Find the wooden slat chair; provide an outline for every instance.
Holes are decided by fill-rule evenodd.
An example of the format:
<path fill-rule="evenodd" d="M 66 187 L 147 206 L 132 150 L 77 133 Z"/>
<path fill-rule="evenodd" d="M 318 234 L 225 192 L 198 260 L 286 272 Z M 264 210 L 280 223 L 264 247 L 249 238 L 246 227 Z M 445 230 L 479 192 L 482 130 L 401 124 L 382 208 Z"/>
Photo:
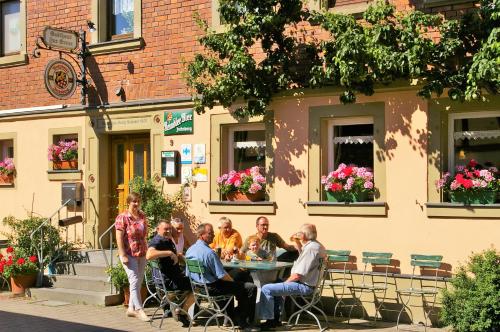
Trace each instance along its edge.
<path fill-rule="evenodd" d="M 397 290 L 397 293 L 400 298 L 403 305 L 397 319 L 397 329 L 399 329 L 400 318 L 403 312 L 406 308 L 410 314 L 411 321 L 413 324 L 413 313 L 410 307 L 421 307 L 417 305 L 410 305 L 409 302 L 414 297 L 420 297 L 422 302 L 422 306 L 424 313 L 425 322 L 424 329 L 426 330 L 427 326 L 427 322 L 434 310 L 437 296 L 439 292 L 438 285 L 438 275 L 442 261 L 443 256 L 439 255 L 431 255 L 411 254 L 411 265 L 413 266 L 413 270 L 410 283 L 410 288 Z M 428 273 L 431 268 L 431 274 L 422 279 L 417 273 L 422 269 L 426 269 Z M 406 297 L 406 301 L 404 301 L 404 297 Z M 428 307 L 428 311 L 424 310 Z"/>
<path fill-rule="evenodd" d="M 391 261 L 392 253 L 378 252 L 362 252 L 362 263 L 364 263 L 364 269 L 362 275 L 362 279 L 360 284 L 356 284 L 352 286 L 348 286 L 352 294 L 354 302 L 350 306 L 348 322 L 349 324 L 354 307 L 360 306 L 362 310 L 363 320 L 366 316 L 363 306 L 362 297 L 365 292 L 370 292 L 374 295 L 375 313 L 375 322 L 380 314 L 381 317 L 380 311 L 385 301 L 388 288 L 388 278 L 389 270 L 391 267 Z M 368 271 L 368 266 L 372 266 L 372 271 Z M 382 272 L 371 272 L 375 270 Z M 378 298 L 381 293 L 381 300 Z"/>
<path fill-rule="evenodd" d="M 320 258 L 318 266 L 319 271 L 319 275 L 318 280 L 314 288 L 313 292 L 309 295 L 291 295 L 289 296 L 298 310 L 293 313 L 289 318 L 287 325 L 289 329 L 292 325 L 291 323 L 295 317 L 295 322 L 293 325 L 297 325 L 299 320 L 302 313 L 306 313 L 310 315 L 316 322 L 320 331 L 326 331 L 329 327 L 328 319 L 324 311 L 316 305 L 321 304 L 321 297 L 323 289 L 325 272 L 325 258 Z M 321 323 L 316 314 L 311 310 L 315 310 L 320 313 L 323 317 L 325 321 L 325 325 L 322 327 Z"/>
<path fill-rule="evenodd" d="M 330 287 L 336 302 L 334 309 L 334 320 L 336 317 L 337 310 L 344 305 L 343 299 L 345 295 L 350 295 L 350 293 L 346 293 L 348 285 L 353 286 L 353 281 L 352 276 L 347 268 L 351 251 L 349 250 L 327 250 L 327 259 L 328 263 L 332 264 L 334 268 L 329 268 L 326 272 L 329 277 L 324 279 L 323 287 Z"/>
<path fill-rule="evenodd" d="M 190 317 L 188 313 L 182 308 L 187 298 L 186 295 L 186 291 L 181 290 L 177 291 L 168 290 L 165 283 L 158 261 L 154 260 L 148 262 L 151 268 L 152 280 L 156 290 L 155 295 L 160 298 L 160 303 L 154 312 L 151 319 L 151 324 L 152 326 L 156 316 L 157 311 L 163 310 L 163 312 L 159 326 L 159 329 L 161 329 L 164 320 L 171 312 L 173 316 L 180 311 L 188 317 Z"/>
<path fill-rule="evenodd" d="M 190 331 L 196 318 L 203 313 L 207 313 L 210 315 L 204 327 L 204 332 L 212 320 L 215 319 L 219 328 L 221 328 L 218 318 L 223 318 L 225 322 L 229 322 L 231 326 L 231 331 L 235 329 L 233 321 L 229 316 L 226 311 L 228 307 L 232 302 L 235 296 L 231 295 L 211 295 L 203 274 L 205 271 L 205 267 L 197 260 L 186 260 L 186 264 L 189 272 L 189 277 L 196 305 L 199 307 L 199 311 L 192 317 L 188 332 Z M 193 280 L 191 274 L 197 274 L 202 282 L 200 282 Z"/>

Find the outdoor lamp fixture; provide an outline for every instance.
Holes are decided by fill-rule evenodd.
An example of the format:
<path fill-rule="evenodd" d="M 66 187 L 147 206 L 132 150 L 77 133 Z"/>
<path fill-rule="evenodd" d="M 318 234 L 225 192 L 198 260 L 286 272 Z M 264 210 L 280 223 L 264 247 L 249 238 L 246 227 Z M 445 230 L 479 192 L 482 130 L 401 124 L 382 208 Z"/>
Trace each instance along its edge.
<path fill-rule="evenodd" d="M 87 20 L 86 23 L 87 23 L 88 31 L 92 33 L 95 32 L 96 32 L 95 23 L 91 22 L 93 21 Z"/>

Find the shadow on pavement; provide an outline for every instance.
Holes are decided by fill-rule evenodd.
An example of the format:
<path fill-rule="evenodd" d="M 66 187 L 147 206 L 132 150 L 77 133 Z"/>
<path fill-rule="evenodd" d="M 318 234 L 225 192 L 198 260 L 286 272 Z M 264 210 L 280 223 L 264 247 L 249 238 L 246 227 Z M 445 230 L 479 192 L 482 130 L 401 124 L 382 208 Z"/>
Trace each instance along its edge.
<path fill-rule="evenodd" d="M 113 329 L 90 325 L 42 317 L 25 314 L 14 313 L 2 311 L 0 309 L 0 331 L 13 331 L 17 332 L 30 331 L 66 331 L 78 332 L 82 331 L 89 332 L 117 332 L 122 330 Z"/>

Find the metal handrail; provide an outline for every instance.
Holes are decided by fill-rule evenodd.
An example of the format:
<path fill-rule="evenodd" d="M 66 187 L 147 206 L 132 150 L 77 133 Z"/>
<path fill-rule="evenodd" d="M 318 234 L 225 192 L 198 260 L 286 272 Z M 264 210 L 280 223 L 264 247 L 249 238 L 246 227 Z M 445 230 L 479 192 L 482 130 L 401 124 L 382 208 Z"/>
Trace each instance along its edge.
<path fill-rule="evenodd" d="M 40 250 L 36 249 L 38 256 L 40 268 L 39 276 L 38 280 L 40 285 L 42 284 L 43 280 L 44 261 L 43 252 L 43 227 L 47 225 L 55 215 L 59 213 L 61 209 L 65 207 L 70 202 L 75 200 L 69 199 L 68 199 L 49 217 L 36 228 L 30 235 L 30 240 L 33 248 L 34 241 L 33 240 L 34 235 L 39 231 L 40 231 Z"/>
<path fill-rule="evenodd" d="M 113 230 L 115 226 L 114 222 L 107 230 L 102 233 L 98 240 L 100 248 L 101 248 L 103 254 L 107 269 L 113 266 L 113 234 L 112 230 Z M 108 233 L 110 234 L 109 249 L 110 262 L 108 262 L 108 259 L 106 255 L 106 251 L 104 248 L 102 241 L 103 237 Z M 113 293 L 113 284 L 111 281 L 110 286 L 110 293 Z"/>

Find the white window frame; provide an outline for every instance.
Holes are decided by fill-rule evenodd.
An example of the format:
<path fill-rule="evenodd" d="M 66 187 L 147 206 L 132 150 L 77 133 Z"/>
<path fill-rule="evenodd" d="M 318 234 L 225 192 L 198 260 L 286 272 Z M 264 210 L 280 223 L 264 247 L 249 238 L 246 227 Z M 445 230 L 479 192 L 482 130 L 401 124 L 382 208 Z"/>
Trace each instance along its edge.
<path fill-rule="evenodd" d="M 228 165 L 228 170 L 232 170 L 234 166 L 234 133 L 238 131 L 242 131 L 261 130 L 265 132 L 265 124 L 263 123 L 256 123 L 254 124 L 237 125 L 231 126 L 228 130 L 228 159 L 227 157 Z"/>
<path fill-rule="evenodd" d="M 333 151 L 334 149 L 334 142 L 333 144 L 334 136 L 334 129 L 333 131 L 334 126 L 347 125 L 358 125 L 369 124 L 374 125 L 374 121 L 373 117 L 369 116 L 364 116 L 360 117 L 356 117 L 338 118 L 332 119 L 328 121 L 328 173 L 334 171 L 334 160 L 335 156 Z"/>
<path fill-rule="evenodd" d="M 451 172 L 455 167 L 455 160 L 454 147 L 455 141 L 454 136 L 455 130 L 454 125 L 456 120 L 470 118 L 481 118 L 496 117 L 500 117 L 500 111 L 473 111 L 475 112 L 457 113 L 449 114 L 448 119 L 448 170 Z"/>

